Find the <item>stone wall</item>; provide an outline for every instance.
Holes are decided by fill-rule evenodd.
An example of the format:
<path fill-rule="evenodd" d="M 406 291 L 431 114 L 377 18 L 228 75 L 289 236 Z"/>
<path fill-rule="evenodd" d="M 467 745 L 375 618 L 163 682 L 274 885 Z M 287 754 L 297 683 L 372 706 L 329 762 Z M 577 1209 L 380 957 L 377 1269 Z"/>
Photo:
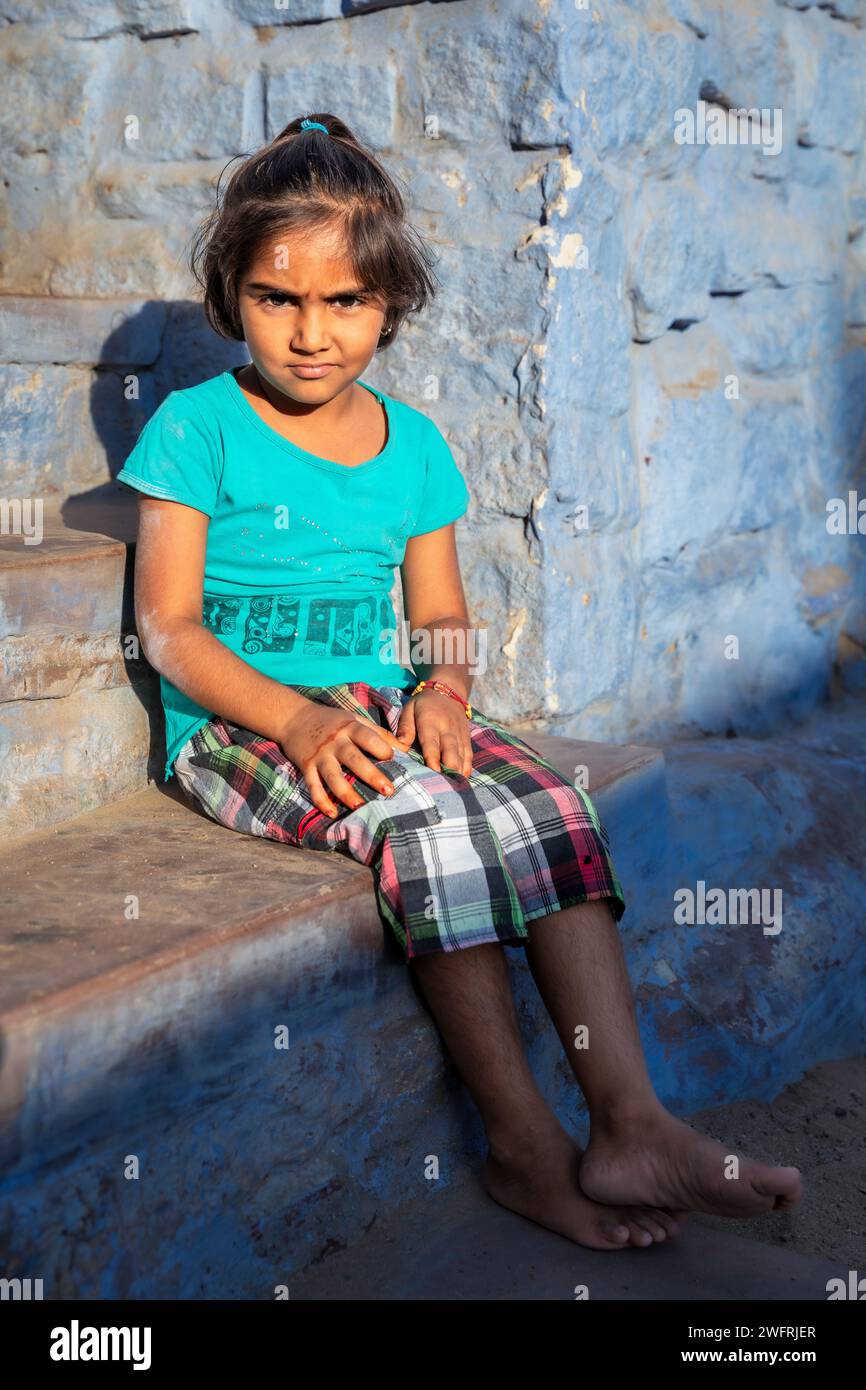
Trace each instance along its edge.
<path fill-rule="evenodd" d="M 5 92 L 0 114 L 7 224 L 2 270 L 2 494 L 82 498 L 114 476 L 146 418 L 165 394 L 247 358 L 244 347 L 217 340 L 204 325 L 185 263 L 186 246 L 222 168 L 302 112 L 330 109 L 347 121 L 408 184 L 413 220 L 438 251 L 443 288 L 430 311 L 372 364 L 367 378 L 434 417 L 450 439 L 474 498 L 457 534 L 472 617 L 488 629 L 488 668 L 474 687 L 478 706 L 497 717 L 593 738 L 667 737 L 694 731 L 758 732 L 804 712 L 838 683 L 866 685 L 864 536 L 827 530 L 828 500 L 863 494 L 866 351 L 865 1 L 663 0 L 582 5 L 581 0 L 460 0 L 430 4 L 244 0 L 7 0 L 0 26 Z M 754 108 L 754 118 L 731 126 L 730 108 Z"/>

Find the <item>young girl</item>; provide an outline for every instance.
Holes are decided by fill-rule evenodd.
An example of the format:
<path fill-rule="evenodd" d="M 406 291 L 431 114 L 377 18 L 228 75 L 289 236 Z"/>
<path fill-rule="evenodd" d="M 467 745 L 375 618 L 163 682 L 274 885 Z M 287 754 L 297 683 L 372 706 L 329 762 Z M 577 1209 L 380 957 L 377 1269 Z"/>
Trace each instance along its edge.
<path fill-rule="evenodd" d="M 175 773 L 185 794 L 226 827 L 308 849 L 340 852 L 371 868 L 380 915 L 416 972 L 443 1037 L 483 1117 L 490 1147 L 484 1178 L 495 1200 L 585 1245 L 608 1250 L 666 1239 L 687 1207 L 745 1216 L 797 1198 L 797 1171 L 742 1161 L 740 1182 L 725 1182 L 725 1150 L 667 1114 L 646 1072 L 616 926 L 626 907 L 605 834 L 589 797 L 470 701 L 469 622 L 453 532 L 470 496 L 445 439 L 429 416 L 360 379 L 374 356 L 392 345 L 407 314 L 419 312 L 434 292 L 429 251 L 405 219 L 403 199 L 390 175 L 342 122 L 328 113 L 292 121 L 272 142 L 240 164 L 194 242 L 191 265 L 204 290 L 205 315 L 218 334 L 246 343 L 252 363 L 168 395 L 146 426 L 118 477 L 141 494 L 136 566 L 136 617 L 144 651 L 161 678 L 167 744 L 166 779 Z M 592 1130 L 586 1155 L 563 1129 L 537 1089 L 523 1051 L 501 945 L 522 946 L 589 1106 Z M 412 641 L 425 634 L 433 651 L 420 677 L 392 649 L 396 618 L 389 595 L 398 565 Z M 572 1046 L 578 1023 L 588 1026 L 592 1048 Z"/>

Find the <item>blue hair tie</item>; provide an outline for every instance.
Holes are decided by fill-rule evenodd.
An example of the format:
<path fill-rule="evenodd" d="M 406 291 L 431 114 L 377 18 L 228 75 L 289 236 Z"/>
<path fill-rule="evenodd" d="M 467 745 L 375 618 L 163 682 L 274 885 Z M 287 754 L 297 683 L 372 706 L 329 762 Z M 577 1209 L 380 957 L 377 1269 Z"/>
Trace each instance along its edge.
<path fill-rule="evenodd" d="M 323 131 L 324 133 L 329 134 L 329 132 L 324 125 L 316 121 L 315 121 L 306 118 L 301 121 L 301 127 L 304 129 L 311 129 L 315 128 Z"/>

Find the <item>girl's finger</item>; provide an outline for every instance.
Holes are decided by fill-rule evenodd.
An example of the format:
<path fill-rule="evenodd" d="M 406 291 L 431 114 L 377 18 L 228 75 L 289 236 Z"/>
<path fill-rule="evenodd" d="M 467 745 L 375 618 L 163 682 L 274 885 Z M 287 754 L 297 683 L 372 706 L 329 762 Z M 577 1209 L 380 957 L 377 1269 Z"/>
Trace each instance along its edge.
<path fill-rule="evenodd" d="M 372 788 L 386 795 L 392 795 L 395 789 L 390 777 L 368 757 L 360 746 L 353 742 L 341 748 L 337 764 L 342 764 L 352 773 Z M 324 773 L 332 790 L 339 793 L 343 784 L 337 785 L 329 774 L 329 768 L 324 768 Z M 358 805 L 354 800 L 351 805 Z M 342 766 L 339 773 L 342 775 Z"/>
<path fill-rule="evenodd" d="M 390 731 L 357 720 L 357 727 L 351 725 L 350 736 L 355 745 L 376 758 L 389 758 L 394 750 L 405 751 L 402 744 Z"/>
<path fill-rule="evenodd" d="M 464 761 L 464 755 L 461 745 L 463 740 L 455 733 L 447 732 L 442 735 L 440 743 L 440 752 L 443 765 L 460 774 Z"/>
<path fill-rule="evenodd" d="M 323 755 L 319 768 L 321 777 L 333 799 L 338 800 L 350 809 L 356 809 L 364 804 L 364 800 L 348 780 L 338 758 L 332 755 Z"/>
<path fill-rule="evenodd" d="M 419 731 L 419 740 L 426 764 L 434 770 L 441 771 L 440 754 L 440 737 L 438 731 L 432 730 Z"/>
<path fill-rule="evenodd" d="M 414 742 L 415 734 L 415 724 L 413 707 L 410 701 L 404 708 L 398 720 L 397 731 L 397 738 L 404 744 L 408 746 Z"/>
<path fill-rule="evenodd" d="M 311 765 L 303 774 L 309 790 L 310 798 L 318 809 L 333 817 L 338 814 L 338 809 L 331 800 L 323 784 L 315 765 Z"/>

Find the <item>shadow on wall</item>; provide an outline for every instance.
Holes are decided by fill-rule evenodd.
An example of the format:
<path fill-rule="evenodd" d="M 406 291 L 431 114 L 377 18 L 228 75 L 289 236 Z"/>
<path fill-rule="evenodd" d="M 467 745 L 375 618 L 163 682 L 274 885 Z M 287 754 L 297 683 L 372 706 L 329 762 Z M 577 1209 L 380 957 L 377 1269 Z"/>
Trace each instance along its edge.
<path fill-rule="evenodd" d="M 121 589 L 104 597 L 106 613 L 124 659 L 125 674 L 149 721 L 148 777 L 162 787 L 165 742 L 164 723 L 157 675 L 138 644 L 127 640 L 136 632 L 134 587 L 134 543 L 137 533 L 138 511 L 136 494 L 115 480 L 149 418 L 172 390 L 185 389 L 250 360 L 246 345 L 222 339 L 207 324 L 200 304 L 188 301 L 135 303 L 131 312 L 118 311 L 112 330 L 102 344 L 94 370 L 90 396 L 91 448 L 95 436 L 105 456 L 96 448 L 92 472 L 85 467 L 84 475 L 99 479 L 93 486 L 70 494 L 61 506 L 62 521 L 68 527 L 120 540 L 128 545 Z"/>
<path fill-rule="evenodd" d="M 95 369 L 90 401 L 93 430 L 104 450 L 109 476 L 100 484 L 70 496 L 61 506 L 65 525 L 78 529 L 91 530 L 123 540 L 134 539 L 136 523 L 135 498 L 114 481 L 149 418 L 172 390 L 185 389 L 251 360 L 245 343 L 222 339 L 209 327 L 200 304 L 189 301 L 150 301 L 128 315 L 118 312 L 116 324 L 102 345 Z"/>

